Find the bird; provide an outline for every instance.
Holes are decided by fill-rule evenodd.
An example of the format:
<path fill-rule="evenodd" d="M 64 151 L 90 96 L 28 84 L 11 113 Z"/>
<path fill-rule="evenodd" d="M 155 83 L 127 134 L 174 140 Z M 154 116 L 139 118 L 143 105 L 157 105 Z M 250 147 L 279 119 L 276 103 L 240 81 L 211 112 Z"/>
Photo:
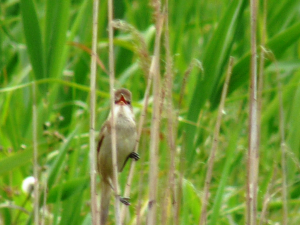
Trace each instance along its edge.
<path fill-rule="evenodd" d="M 113 182 L 114 175 L 113 172 L 112 156 L 111 127 L 112 117 L 114 117 L 115 122 L 116 136 L 117 165 L 118 172 L 122 172 L 125 165 L 129 158 L 136 160 L 140 158 L 134 150 L 137 139 L 137 132 L 133 109 L 131 102 L 132 100 L 132 94 L 128 89 L 122 88 L 115 91 L 114 96 L 114 116 L 110 110 L 110 112 L 100 131 L 97 149 L 97 170 L 101 177 L 101 185 L 100 220 L 100 225 L 105 225 L 108 217 L 111 194 L 112 189 L 114 189 Z M 120 201 L 126 205 L 130 204 L 128 198 L 120 198 Z"/>

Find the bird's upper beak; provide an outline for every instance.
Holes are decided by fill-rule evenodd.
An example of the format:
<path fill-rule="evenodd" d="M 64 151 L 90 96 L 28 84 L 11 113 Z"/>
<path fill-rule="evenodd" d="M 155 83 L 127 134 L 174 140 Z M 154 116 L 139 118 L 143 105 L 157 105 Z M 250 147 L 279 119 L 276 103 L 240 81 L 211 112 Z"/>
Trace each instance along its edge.
<path fill-rule="evenodd" d="M 126 105 L 127 103 L 127 102 L 123 95 L 121 95 L 120 99 L 116 101 L 116 104 L 121 105 Z"/>

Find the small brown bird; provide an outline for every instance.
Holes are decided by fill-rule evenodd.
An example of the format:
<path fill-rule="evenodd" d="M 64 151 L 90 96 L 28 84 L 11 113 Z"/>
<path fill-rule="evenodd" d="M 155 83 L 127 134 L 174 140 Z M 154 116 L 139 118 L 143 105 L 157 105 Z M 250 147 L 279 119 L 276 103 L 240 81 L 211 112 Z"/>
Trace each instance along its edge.
<path fill-rule="evenodd" d="M 131 158 L 138 160 L 139 156 L 134 150 L 137 136 L 135 119 L 131 103 L 131 91 L 122 88 L 115 91 L 115 100 L 114 115 L 110 112 L 108 118 L 103 125 L 101 129 L 97 151 L 97 163 L 98 171 L 102 178 L 101 187 L 100 223 L 101 225 L 105 225 L 107 220 L 109 209 L 111 189 L 113 189 L 113 172 L 111 142 L 111 119 L 113 115 L 115 120 L 116 136 L 117 162 L 118 172 L 122 172 L 123 169 L 128 159 Z M 129 205 L 128 199 L 122 197 L 120 201 L 127 205 Z"/>

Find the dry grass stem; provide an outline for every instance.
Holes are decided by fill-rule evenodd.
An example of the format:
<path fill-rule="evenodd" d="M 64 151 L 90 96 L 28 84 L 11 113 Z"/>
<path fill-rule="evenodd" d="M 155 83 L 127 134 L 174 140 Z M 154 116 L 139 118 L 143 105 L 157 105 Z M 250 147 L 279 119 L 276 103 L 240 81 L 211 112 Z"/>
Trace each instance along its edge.
<path fill-rule="evenodd" d="M 175 115 L 173 111 L 173 98 L 172 94 L 173 86 L 173 70 L 172 72 L 173 62 L 170 47 L 169 27 L 168 0 L 166 0 L 165 5 L 165 36 L 164 35 L 165 40 L 166 60 L 166 92 L 167 108 L 168 122 L 167 120 L 168 126 L 168 134 L 167 134 L 170 158 L 170 165 L 168 177 L 168 187 L 166 190 L 166 196 L 165 194 L 166 201 L 165 205 L 162 206 L 164 211 L 168 212 L 168 200 L 171 194 L 173 217 L 173 223 L 178 220 L 178 215 L 176 214 L 177 204 L 177 200 L 175 184 L 175 164 L 176 152 L 175 139 L 176 141 L 175 134 Z M 162 213 L 162 224 L 167 223 L 167 213 Z"/>
<path fill-rule="evenodd" d="M 185 157 L 186 151 L 186 141 L 185 143 L 186 137 L 186 132 L 183 132 L 182 137 L 182 145 L 179 157 L 180 157 L 179 162 L 180 160 L 179 167 L 179 176 L 177 184 L 177 200 L 178 198 L 177 206 L 175 210 L 175 212 L 177 216 L 176 220 L 174 222 L 175 225 L 179 225 L 180 224 L 180 220 L 179 216 L 181 211 L 182 202 L 183 194 L 183 184 L 184 174 L 184 170 L 186 167 L 186 161 Z"/>
<path fill-rule="evenodd" d="M 160 1 L 153 1 L 154 8 L 154 12 L 156 21 L 156 32 L 154 52 L 154 61 L 150 69 L 150 73 L 152 73 L 153 79 L 153 108 L 151 130 L 150 155 L 150 163 L 149 186 L 149 194 L 148 213 L 147 224 L 152 225 L 156 224 L 157 192 L 158 167 L 157 157 L 159 144 L 160 111 L 160 109 L 160 72 L 159 74 L 160 68 L 159 64 L 160 56 L 160 41 L 163 23 L 163 18 L 160 12 Z"/>
<path fill-rule="evenodd" d="M 93 28 L 92 43 L 91 66 L 90 90 L 90 134 L 89 138 L 90 148 L 90 152 L 89 156 L 90 160 L 90 173 L 91 203 L 92 225 L 98 225 L 100 221 L 98 211 L 97 201 L 96 186 L 96 174 L 97 176 L 96 167 L 96 163 L 95 130 L 95 123 L 96 101 L 96 83 L 97 65 L 96 67 L 97 59 L 97 46 L 98 16 L 99 0 L 94 0 L 93 5 Z"/>
<path fill-rule="evenodd" d="M 194 58 L 184 73 L 181 89 L 179 97 L 178 105 L 178 109 L 182 108 L 181 107 L 182 101 L 184 96 L 186 84 L 187 84 L 187 81 L 194 67 L 198 67 L 203 74 L 203 70 L 204 71 L 202 64 L 199 60 L 195 59 Z"/>
<path fill-rule="evenodd" d="M 141 61 L 141 66 L 145 73 L 146 77 L 148 77 L 146 90 L 145 90 L 143 107 L 141 115 L 139 122 L 138 129 L 137 133 L 138 133 L 137 141 L 134 152 L 138 152 L 139 146 L 139 142 L 141 135 L 143 126 L 147 113 L 148 103 L 151 85 L 152 83 L 152 76 L 148 76 L 150 65 L 151 60 L 147 48 L 145 41 L 141 34 L 132 26 L 124 21 L 118 20 L 114 20 L 112 24 L 114 28 L 116 28 L 131 33 L 135 42 L 136 52 L 139 57 Z M 124 196 L 129 198 L 130 196 L 131 185 L 134 173 L 136 163 L 133 159 L 131 162 L 130 169 L 125 188 Z M 121 214 L 121 223 L 123 224 L 128 211 L 128 207 L 122 205 Z"/>
<path fill-rule="evenodd" d="M 177 183 L 177 190 L 176 194 L 177 198 L 176 203 L 174 206 L 175 216 L 174 221 L 174 225 L 179 225 L 180 219 L 179 217 L 181 208 L 182 190 L 183 180 L 183 176 L 185 165 L 185 155 L 184 157 L 185 151 L 185 142 L 183 142 L 182 145 L 181 151 L 179 157 L 180 157 L 179 162 L 180 160 L 179 169 L 179 177 Z M 181 118 L 179 118 L 179 112 L 182 106 L 182 101 L 184 97 L 185 93 L 185 90 L 188 78 L 192 71 L 195 66 L 199 68 L 200 68 L 201 72 L 204 72 L 202 64 L 199 60 L 195 59 L 194 58 L 184 73 L 180 92 L 179 96 L 179 100 L 177 105 L 177 109 L 176 118 L 174 126 L 174 134 L 176 134 L 177 133 L 178 123 Z M 189 123 L 195 126 L 198 124 L 194 123 L 190 123 L 190 121 L 184 120 L 184 122 Z M 183 138 L 181 139 L 185 140 L 185 133 L 182 134 Z"/>
<path fill-rule="evenodd" d="M 113 2 L 114 1 L 110 0 L 108 2 L 108 28 L 109 50 L 109 74 L 110 94 L 110 98 L 111 116 L 112 114 L 111 121 L 111 128 L 112 152 L 113 178 L 113 182 L 115 194 L 115 222 L 117 225 L 121 225 L 120 210 L 120 197 L 118 177 L 117 151 L 116 138 L 116 122 L 114 117 L 115 113 L 114 114 L 115 109 L 114 108 L 115 104 L 114 97 L 114 83 L 115 79 L 114 58 L 114 50 L 113 41 L 114 37 L 113 24 Z"/>
<path fill-rule="evenodd" d="M 258 129 L 257 127 L 258 135 L 258 142 L 257 146 L 260 146 L 260 142 L 261 124 L 261 120 L 262 104 L 262 100 L 263 84 L 264 78 L 263 80 L 264 73 L 265 57 L 265 53 L 263 50 L 264 46 L 265 48 L 266 38 L 266 34 L 267 10 L 267 0 L 264 0 L 263 3 L 263 24 L 261 40 L 261 45 L 262 47 L 260 53 L 259 69 L 258 80 L 258 96 L 257 100 L 258 104 L 258 110 L 257 108 L 258 114 Z"/>
<path fill-rule="evenodd" d="M 154 68 L 159 67 L 158 63 L 159 63 L 156 53 L 153 59 L 154 63 L 151 65 L 150 72 L 152 75 L 154 80 L 153 85 L 154 98 L 153 107 L 152 120 L 151 131 L 150 154 L 150 167 L 149 184 L 149 188 L 148 219 L 148 225 L 152 225 L 156 224 L 156 211 L 157 179 L 158 173 L 157 162 L 157 153 L 159 142 L 159 114 L 160 116 L 159 109 L 159 78 L 157 78 L 159 70 Z"/>
<path fill-rule="evenodd" d="M 285 126 L 284 117 L 283 96 L 283 89 L 282 84 L 280 78 L 280 72 L 279 68 L 278 63 L 275 56 L 272 51 L 268 51 L 264 48 L 262 48 L 262 50 L 267 57 L 274 63 L 276 68 L 277 84 L 278 93 L 279 107 L 279 119 L 280 141 L 281 157 L 282 179 L 282 195 L 283 209 L 282 224 L 284 225 L 288 224 L 288 209 L 287 198 L 288 192 L 287 187 L 288 189 L 287 182 L 287 167 L 286 163 L 287 153 L 287 148 L 285 140 Z M 298 165 L 298 162 L 294 164 Z"/>
<path fill-rule="evenodd" d="M 210 184 L 212 176 L 214 161 L 218 145 L 219 139 L 219 135 L 222 118 L 223 113 L 227 94 L 228 86 L 230 80 L 233 64 L 234 61 L 232 57 L 230 57 L 229 64 L 226 76 L 224 85 L 222 90 L 222 94 L 220 104 L 218 111 L 218 113 L 216 125 L 214 131 L 213 142 L 211 152 L 208 161 L 208 167 L 205 180 L 203 197 L 202 198 L 202 206 L 199 225 L 203 225 L 206 224 L 207 220 L 207 207 L 209 198 L 209 194 Z"/>
<path fill-rule="evenodd" d="M 258 152 L 258 134 L 257 127 L 258 129 L 257 106 L 257 50 L 256 38 L 257 18 L 257 4 L 256 0 L 250 0 L 250 9 L 251 41 L 251 53 L 250 86 L 250 97 L 249 116 L 250 114 L 249 123 L 249 143 L 248 150 L 247 173 L 247 207 L 246 220 L 248 225 L 256 225 L 257 205 L 257 186 L 258 184 L 257 180 L 258 174 L 258 163 L 259 159 Z"/>
<path fill-rule="evenodd" d="M 114 28 L 116 28 L 130 33 L 134 42 L 135 51 L 138 56 L 140 60 L 140 65 L 145 75 L 145 77 L 147 77 L 149 73 L 149 71 L 151 60 L 147 47 L 146 42 L 143 37 L 140 33 L 136 28 L 129 24 L 124 21 L 120 20 L 114 20 L 113 23 Z"/>
<path fill-rule="evenodd" d="M 257 146 L 260 147 L 261 129 L 261 125 L 262 105 L 262 98 L 264 78 L 265 55 L 264 49 L 266 41 L 266 33 L 267 23 L 266 25 L 267 19 L 267 0 L 263 0 L 263 13 L 262 26 L 261 45 L 262 47 L 260 53 L 259 67 L 258 82 L 258 96 L 257 100 L 258 104 L 257 114 L 258 112 L 257 118 L 258 116 L 258 126 L 257 130 L 258 134 L 258 140 Z M 262 210 L 259 223 L 261 225 L 264 223 L 267 212 L 267 207 L 271 197 L 270 192 L 274 184 L 274 181 L 275 177 L 273 176 L 272 182 L 268 184 L 266 195 L 265 193 Z"/>
<path fill-rule="evenodd" d="M 42 214 L 41 225 L 44 225 L 45 224 L 45 220 L 47 208 L 47 181 L 48 177 L 46 173 L 45 176 L 45 178 L 43 186 L 43 203 Z"/>
<path fill-rule="evenodd" d="M 277 84 L 278 93 L 279 107 L 279 119 L 280 141 L 281 157 L 282 179 L 282 194 L 283 210 L 282 223 L 283 225 L 287 225 L 288 223 L 288 209 L 287 198 L 288 194 L 287 177 L 287 167 L 286 163 L 287 153 L 287 148 L 285 140 L 285 126 L 284 117 L 283 96 L 283 90 L 280 78 L 280 72 L 277 60 L 273 52 L 267 50 L 263 48 L 262 50 L 267 57 L 274 63 L 276 68 Z"/>
<path fill-rule="evenodd" d="M 139 147 L 139 143 L 144 123 L 147 113 L 148 104 L 150 92 L 152 81 L 152 77 L 149 71 L 151 59 L 150 58 L 145 41 L 141 34 L 132 26 L 124 21 L 118 20 L 114 20 L 113 25 L 114 27 L 127 32 L 131 33 L 135 42 L 136 53 L 140 59 L 142 69 L 144 70 L 145 75 L 148 79 L 147 80 L 147 84 L 144 96 L 144 102 L 139 122 L 137 133 L 138 133 L 136 146 L 134 152 L 138 152 Z M 133 159 L 131 162 L 130 169 L 125 188 L 124 196 L 129 198 L 130 196 L 131 185 L 134 173 L 136 163 Z M 124 221 L 127 214 L 128 208 L 122 205 L 121 214 L 121 223 L 124 224 Z"/>
<path fill-rule="evenodd" d="M 108 2 L 108 22 L 109 44 L 109 66 L 110 88 L 110 95 L 111 115 L 116 115 L 114 113 L 114 80 L 115 76 L 114 65 L 114 58 L 113 35 L 114 37 L 113 30 L 113 2 L 114 1 L 110 0 Z M 112 116 L 111 119 L 111 127 L 112 149 L 112 154 L 113 176 L 113 181 L 115 196 L 115 222 L 117 225 L 121 225 L 120 210 L 120 196 L 118 180 L 117 159 L 116 138 L 115 120 L 114 116 Z"/>
<path fill-rule="evenodd" d="M 145 174 L 144 176 L 145 171 L 144 170 L 140 170 L 139 176 L 138 191 L 138 201 L 136 209 L 136 221 L 135 225 L 137 225 L 141 224 L 143 216 L 142 214 L 143 212 L 142 208 L 143 196 L 143 190 L 145 179 Z M 140 163 L 143 164 L 145 163 L 144 157 Z M 146 144 L 146 141 L 143 141 L 143 148 Z M 144 202 L 145 204 L 145 201 Z"/>
<path fill-rule="evenodd" d="M 108 75 L 108 72 L 105 66 L 97 54 L 95 55 L 92 50 L 85 45 L 80 43 L 74 42 L 69 42 L 66 44 L 73 46 L 74 46 L 84 51 L 92 56 L 94 55 L 96 57 L 96 61 L 99 67 Z"/>
<path fill-rule="evenodd" d="M 275 185 L 275 179 L 277 176 L 277 170 L 275 166 L 276 163 L 274 163 L 274 166 L 272 179 L 270 183 L 268 185 L 266 193 L 264 197 L 263 205 L 260 217 L 259 225 L 267 224 L 266 223 L 266 218 L 268 206 L 272 196 L 271 193 L 271 191 Z"/>
<path fill-rule="evenodd" d="M 32 84 L 33 94 L 33 105 L 32 109 L 33 123 L 33 162 L 34 166 L 33 171 L 35 180 L 34 185 L 34 220 L 35 224 L 39 224 L 39 174 L 38 155 L 38 150 L 37 131 L 37 123 L 38 119 L 37 116 L 36 97 L 36 84 L 34 83 Z"/>
<path fill-rule="evenodd" d="M 282 85 L 280 79 L 280 74 L 279 69 L 277 64 L 276 62 L 277 71 L 276 69 L 278 86 L 279 107 L 279 125 L 280 133 L 281 145 L 280 143 L 281 151 L 281 158 L 282 178 L 282 192 L 283 212 L 282 223 L 283 225 L 287 225 L 288 223 L 288 215 L 287 192 L 287 172 L 286 157 L 286 153 L 285 132 L 285 128 L 284 115 Z"/>
<path fill-rule="evenodd" d="M 145 91 L 144 98 L 144 102 L 138 126 L 138 132 L 137 130 L 138 135 L 137 138 L 137 142 L 134 151 L 137 152 L 138 152 L 139 147 L 139 143 L 141 135 L 144 122 L 147 115 L 147 111 L 149 99 L 150 92 L 152 81 L 153 74 L 151 73 L 149 73 L 146 90 Z M 129 198 L 130 196 L 131 185 L 134 174 L 134 171 L 136 162 L 137 161 L 133 160 L 131 162 L 129 174 L 127 180 L 125 189 L 124 196 Z M 121 223 L 123 224 L 125 219 L 127 208 L 128 207 L 123 206 L 121 212 Z M 152 64 L 154 64 L 154 59 L 153 57 Z"/>

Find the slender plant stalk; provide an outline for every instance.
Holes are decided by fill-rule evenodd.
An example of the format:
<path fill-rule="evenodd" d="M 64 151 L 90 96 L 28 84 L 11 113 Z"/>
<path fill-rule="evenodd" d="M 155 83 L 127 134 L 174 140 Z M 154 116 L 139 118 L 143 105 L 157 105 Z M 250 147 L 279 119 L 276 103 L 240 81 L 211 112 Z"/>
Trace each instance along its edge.
<path fill-rule="evenodd" d="M 262 47 L 260 53 L 259 69 L 258 82 L 258 96 L 257 100 L 258 104 L 258 110 L 257 108 L 258 114 L 258 129 L 257 127 L 258 135 L 258 142 L 257 146 L 260 146 L 260 142 L 261 124 L 261 118 L 262 106 L 262 102 L 263 82 L 265 58 L 265 53 L 263 49 L 264 49 L 266 41 L 266 32 L 267 12 L 267 0 L 263 0 L 263 20 L 262 24 L 263 24 L 261 40 L 261 45 Z"/>
<path fill-rule="evenodd" d="M 144 174 L 145 172 L 144 170 L 140 170 L 140 172 L 139 177 L 140 177 L 138 185 L 138 191 L 139 189 L 138 196 L 138 201 L 136 209 L 136 218 L 135 225 L 140 225 L 141 223 L 142 217 L 141 212 L 142 214 L 142 201 L 143 197 L 142 196 L 145 179 L 145 178 Z M 145 161 L 146 160 L 142 159 L 143 161 L 144 162 L 139 162 L 143 164 Z M 143 142 L 145 146 L 145 143 L 146 141 Z"/>
<path fill-rule="evenodd" d="M 138 127 L 138 131 L 137 142 L 135 146 L 135 152 L 138 152 L 139 147 L 139 143 L 145 118 L 146 118 L 150 92 L 152 81 L 152 73 L 149 72 L 148 81 L 147 80 L 147 85 L 144 96 L 144 102 L 142 110 L 142 114 L 141 114 Z M 136 163 L 135 159 L 131 161 L 130 169 L 128 177 L 126 184 L 124 195 L 126 197 L 130 197 L 130 193 L 132 181 L 134 175 L 134 171 Z M 121 223 L 124 224 L 125 217 L 126 215 L 127 207 L 123 206 L 121 212 Z M 152 65 L 154 65 L 154 57 L 152 60 Z"/>
<path fill-rule="evenodd" d="M 92 50 L 85 45 L 80 43 L 74 42 L 67 42 L 68 45 L 76 47 L 82 50 L 90 55 L 94 55 L 93 54 Z M 97 64 L 102 70 L 104 72 L 108 75 L 108 72 L 105 66 L 102 61 L 97 54 L 96 57 Z"/>
<path fill-rule="evenodd" d="M 281 156 L 282 180 L 282 194 L 283 210 L 282 223 L 283 225 L 287 225 L 288 223 L 288 213 L 287 194 L 288 196 L 287 187 L 288 189 L 287 182 L 287 173 L 286 156 L 287 152 L 286 152 L 285 131 L 284 113 L 283 102 L 283 90 L 282 85 L 280 79 L 280 71 L 278 65 L 278 63 L 274 54 L 270 51 L 265 51 L 265 49 L 261 49 L 274 63 L 276 67 L 277 85 L 278 92 L 279 108 L 279 125 L 281 144 L 280 142 Z"/>
<path fill-rule="evenodd" d="M 28 212 L 25 208 L 26 203 L 31 200 L 32 193 L 34 190 L 32 189 L 27 195 L 26 199 L 24 201 L 21 206 L 14 206 L 10 204 L 8 208 L 15 208 L 19 209 L 17 214 L 13 222 L 12 221 L 12 225 L 16 225 L 19 224 L 19 219 L 22 212 L 27 213 L 31 218 L 32 213 Z"/>
<path fill-rule="evenodd" d="M 147 47 L 145 39 L 136 28 L 124 21 L 120 20 L 114 20 L 113 24 L 114 28 L 115 28 L 128 32 L 132 35 L 132 39 L 134 43 L 134 52 L 136 53 L 140 60 L 139 61 L 140 66 L 143 71 L 146 78 L 148 77 L 150 68 L 151 60 Z"/>
<path fill-rule="evenodd" d="M 286 153 L 285 132 L 285 128 L 284 115 L 282 85 L 280 79 L 280 74 L 279 69 L 277 64 L 276 62 L 277 72 L 278 91 L 279 101 L 279 113 L 280 121 L 279 126 L 280 130 L 281 146 L 281 157 L 282 177 L 282 192 L 283 210 L 282 225 L 287 225 L 288 223 L 288 215 L 287 194 L 287 172 L 286 157 Z"/>
<path fill-rule="evenodd" d="M 264 197 L 263 205 L 261 214 L 260 218 L 259 225 L 261 225 L 265 224 L 265 220 L 267 212 L 267 209 L 272 196 L 271 195 L 271 191 L 275 185 L 275 179 L 277 176 L 277 170 L 274 162 L 274 167 L 273 172 L 274 170 L 271 181 L 268 185 L 266 193 Z"/>
<path fill-rule="evenodd" d="M 37 134 L 37 122 L 38 118 L 37 118 L 36 99 L 36 87 L 34 82 L 32 86 L 33 90 L 33 106 L 32 110 L 33 122 L 33 160 L 34 166 L 33 171 L 35 180 L 34 185 L 34 218 L 35 224 L 39 224 L 39 176 L 38 172 L 39 168 L 38 161 L 38 153 Z"/>
<path fill-rule="evenodd" d="M 167 0 L 165 2 L 165 36 L 166 62 L 166 89 L 167 95 L 166 93 L 167 104 L 168 126 L 168 143 L 170 151 L 170 165 L 168 181 L 169 182 L 168 186 L 170 191 L 166 190 L 171 194 L 172 200 L 173 222 L 178 220 L 176 212 L 177 206 L 177 200 L 175 184 L 175 162 L 176 152 L 175 139 L 176 141 L 175 134 L 175 116 L 173 112 L 173 98 L 172 94 L 173 86 L 173 76 L 172 67 L 173 63 L 171 55 L 169 36 L 170 35 L 169 30 L 169 20 L 168 7 L 169 1 Z M 165 207 L 167 211 L 167 205 L 163 207 Z M 162 219 L 163 217 L 165 215 L 162 215 Z M 166 223 L 161 223 L 164 224 Z"/>
<path fill-rule="evenodd" d="M 112 115 L 116 115 L 114 113 L 114 81 L 115 77 L 114 64 L 114 59 L 113 38 L 113 2 L 114 1 L 110 0 L 108 2 L 108 22 L 109 44 L 109 74 L 110 80 L 110 95 L 111 115 Z M 120 225 L 121 225 L 120 210 L 120 195 L 118 181 L 117 157 L 116 140 L 115 118 L 112 116 L 111 119 L 111 128 L 112 150 L 112 154 L 113 176 L 113 182 L 115 194 L 115 224 Z"/>
<path fill-rule="evenodd" d="M 259 162 L 258 153 L 258 135 L 257 126 L 258 122 L 257 115 L 257 61 L 256 57 L 257 57 L 256 31 L 257 23 L 256 25 L 257 17 L 257 4 L 256 0 L 250 0 L 250 11 L 251 41 L 251 61 L 250 84 L 250 97 L 249 116 L 250 114 L 249 123 L 249 143 L 248 150 L 247 173 L 247 208 L 246 225 L 256 225 L 257 205 L 257 189 L 258 181 L 257 183 L 258 169 L 258 160 Z"/>
<path fill-rule="evenodd" d="M 183 79 L 182 82 L 181 89 L 179 97 L 178 105 L 178 109 L 180 109 L 182 104 L 186 87 L 187 83 L 187 81 L 191 73 L 194 68 L 194 67 L 198 67 L 200 69 L 201 75 L 203 74 L 204 70 L 202 63 L 198 60 L 197 59 L 193 59 L 184 73 Z M 178 118 L 178 115 L 177 116 Z"/>
<path fill-rule="evenodd" d="M 153 1 L 154 8 L 154 12 L 156 21 L 156 32 L 154 52 L 154 62 L 150 69 L 150 73 L 152 73 L 153 79 L 153 108 L 151 130 L 150 155 L 150 164 L 149 187 L 149 194 L 148 213 L 147 224 L 152 225 L 156 224 L 157 193 L 158 165 L 157 157 L 159 144 L 159 137 L 160 115 L 160 72 L 159 74 L 160 69 L 159 65 L 160 53 L 160 42 L 161 34 L 163 23 L 163 18 L 160 12 L 160 1 Z"/>
<path fill-rule="evenodd" d="M 177 216 L 176 215 L 176 220 L 174 221 L 174 225 L 179 225 L 180 223 L 180 215 L 182 203 L 183 191 L 183 185 L 184 173 L 184 169 L 186 166 L 186 161 L 185 157 L 186 151 L 186 132 L 184 131 L 182 135 L 182 145 L 179 157 L 180 157 L 179 162 L 180 160 L 179 167 L 179 172 L 177 197 L 178 197 L 177 208 L 176 206 L 175 212 Z"/>
<path fill-rule="evenodd" d="M 257 144 L 258 148 L 260 148 L 261 136 L 261 125 L 262 105 L 262 98 L 264 78 L 264 73 L 265 57 L 265 53 L 263 49 L 264 49 L 266 41 L 266 30 L 267 24 L 266 26 L 267 18 L 267 0 L 263 0 L 263 14 L 261 42 L 261 47 L 259 64 L 258 85 L 258 96 L 257 100 L 258 104 L 257 112 L 258 122 L 257 126 L 258 137 Z M 270 197 L 270 191 L 272 187 L 269 183 L 267 190 L 266 195 L 264 200 L 259 224 L 263 224 L 262 223 L 266 214 L 267 207 Z"/>
<path fill-rule="evenodd" d="M 225 104 L 225 102 L 227 94 L 228 86 L 230 79 L 233 65 L 233 61 L 234 61 L 232 57 L 230 57 L 229 64 L 226 76 L 224 85 L 222 91 L 221 101 L 219 106 L 217 120 L 214 132 L 213 141 L 211 152 L 208 161 L 208 167 L 205 180 L 203 197 L 202 200 L 202 206 L 199 225 L 202 225 L 206 224 L 207 220 L 207 207 L 209 198 L 209 194 L 210 184 L 212 176 L 214 161 L 218 145 L 220 128 Z"/>
<path fill-rule="evenodd" d="M 179 177 L 177 183 L 177 191 L 176 195 L 177 197 L 177 201 L 175 205 L 175 212 L 174 225 L 179 225 L 180 223 L 180 215 L 181 205 L 182 193 L 183 177 L 185 165 L 185 150 L 186 152 L 185 142 L 183 141 L 181 150 L 179 156 L 180 157 L 179 162 L 180 162 L 179 167 Z M 178 129 L 178 124 L 179 112 L 182 106 L 182 102 L 183 100 L 186 87 L 187 81 L 191 72 L 192 72 L 192 69 L 196 66 L 200 68 L 201 72 L 203 72 L 203 68 L 201 62 L 195 59 L 192 60 L 192 61 L 185 72 L 184 75 L 182 82 L 181 89 L 178 102 L 177 109 L 176 118 L 174 127 L 174 134 L 176 134 Z M 182 136 L 183 136 L 182 140 L 186 140 L 185 135 L 185 131 Z"/>
<path fill-rule="evenodd" d="M 95 139 L 95 123 L 96 101 L 96 84 L 97 64 L 96 66 L 97 58 L 97 44 L 98 18 L 99 0 L 93 0 L 93 28 L 92 43 L 91 66 L 90 92 L 90 134 L 89 138 L 90 146 L 90 173 L 91 203 L 91 207 L 92 221 L 93 225 L 98 225 L 100 221 L 98 211 L 96 189 L 96 162 Z"/>
<path fill-rule="evenodd" d="M 152 121 L 151 130 L 150 155 L 150 164 L 149 187 L 149 192 L 148 215 L 148 220 L 147 224 L 152 225 L 156 224 L 156 209 L 157 181 L 158 171 L 157 158 L 157 154 L 159 142 L 159 105 L 159 86 L 155 87 L 157 85 L 159 85 L 159 79 L 155 76 L 159 76 L 158 71 L 155 67 L 159 67 L 157 57 L 160 56 L 155 54 L 153 66 L 151 66 L 150 71 L 152 74 L 154 80 L 153 85 L 154 98 L 153 105 Z"/>
<path fill-rule="evenodd" d="M 41 225 L 44 225 L 45 223 L 46 210 L 47 204 L 46 206 L 47 200 L 47 186 L 48 174 L 45 174 L 43 187 L 43 203 L 42 214 Z"/>
<path fill-rule="evenodd" d="M 262 50 L 275 65 L 276 66 L 277 86 L 278 91 L 279 109 L 279 121 L 280 137 L 281 141 L 280 145 L 281 151 L 281 157 L 282 179 L 282 194 L 283 210 L 282 223 L 283 225 L 287 225 L 288 223 L 288 213 L 287 194 L 288 196 L 287 187 L 288 189 L 287 182 L 287 173 L 286 156 L 287 152 L 286 152 L 285 131 L 284 113 L 283 102 L 283 91 L 282 85 L 280 79 L 280 72 L 277 61 L 274 54 L 270 51 L 266 51 L 263 47 Z"/>

